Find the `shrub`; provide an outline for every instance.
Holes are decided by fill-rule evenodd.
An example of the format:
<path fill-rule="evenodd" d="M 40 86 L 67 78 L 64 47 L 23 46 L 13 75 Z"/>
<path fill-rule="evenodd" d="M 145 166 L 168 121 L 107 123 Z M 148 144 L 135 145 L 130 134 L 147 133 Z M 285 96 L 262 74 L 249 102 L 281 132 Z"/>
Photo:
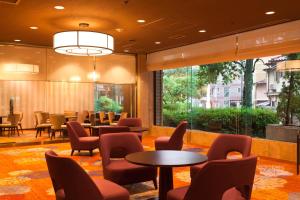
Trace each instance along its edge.
<path fill-rule="evenodd" d="M 98 111 L 113 112 L 117 112 L 117 113 L 122 111 L 123 107 L 117 103 L 117 102 L 110 98 L 105 96 L 101 96 L 100 98 L 95 101 L 95 110 Z"/>
<path fill-rule="evenodd" d="M 193 108 L 191 112 L 187 112 L 187 105 L 184 110 L 180 105 L 173 105 L 171 110 L 170 107 L 165 107 L 163 110 L 163 119 L 164 125 L 169 126 L 175 127 L 181 120 L 188 120 L 193 130 L 194 129 L 217 132 L 226 133 L 231 133 L 248 134 L 250 133 L 254 136 L 261 137 L 265 137 L 265 128 L 267 124 L 272 124 L 280 122 L 277 116 L 272 110 L 259 108 L 254 109 L 234 108 L 219 108 L 213 109 Z"/>

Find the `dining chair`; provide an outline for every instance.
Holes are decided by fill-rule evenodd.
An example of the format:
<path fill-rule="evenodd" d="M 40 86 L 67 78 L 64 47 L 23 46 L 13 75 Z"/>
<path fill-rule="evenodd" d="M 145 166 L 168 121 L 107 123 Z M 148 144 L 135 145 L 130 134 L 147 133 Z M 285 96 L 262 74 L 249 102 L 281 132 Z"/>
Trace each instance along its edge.
<path fill-rule="evenodd" d="M 96 118 L 96 113 L 92 113 L 89 115 L 89 119 L 92 126 L 94 126 L 99 125 L 100 121 L 100 119 Z"/>
<path fill-rule="evenodd" d="M 66 125 L 64 125 L 65 123 L 65 115 L 63 114 L 52 114 L 50 115 L 51 131 L 51 139 L 54 138 L 55 138 L 55 133 L 58 132 L 59 132 L 61 136 L 62 132 L 66 130 Z"/>
<path fill-rule="evenodd" d="M 178 188 L 171 190 L 167 193 L 167 200 L 250 200 L 251 196 L 255 173 L 257 161 L 257 156 L 250 156 L 242 159 L 234 160 L 216 160 L 208 161 L 197 173 L 189 186 Z"/>
<path fill-rule="evenodd" d="M 108 116 L 109 124 L 113 125 L 115 122 L 116 124 L 115 119 L 115 112 L 108 112 Z"/>
<path fill-rule="evenodd" d="M 123 185 L 137 183 L 152 180 L 156 189 L 157 189 L 157 169 L 154 167 L 138 165 L 133 164 L 129 162 L 124 159 L 127 154 L 144 151 L 143 147 L 139 139 L 136 134 L 132 133 L 119 133 L 117 134 L 107 134 L 101 135 L 100 140 L 100 149 L 102 160 L 104 178 L 108 180 L 112 181 L 118 184 Z M 116 157 L 122 159 L 111 159 Z"/>
<path fill-rule="evenodd" d="M 80 123 L 76 121 L 69 121 L 71 122 L 67 122 L 67 127 L 68 135 L 70 140 L 71 148 L 72 148 L 71 155 L 71 157 L 76 149 L 79 153 L 82 150 L 87 150 L 89 151 L 91 156 L 93 155 L 93 150 L 97 148 L 99 148 L 99 137 L 89 137 L 84 128 L 85 127 L 82 127 Z"/>
<path fill-rule="evenodd" d="M 70 158 L 63 157 L 59 157 L 56 153 L 50 150 L 50 151 L 45 152 L 45 156 L 48 169 L 51 179 L 53 187 L 55 192 L 56 200 L 82 200 L 86 199 L 91 200 L 129 200 L 129 192 L 124 188 L 112 182 L 103 179 L 93 180 L 80 165 Z"/>
<path fill-rule="evenodd" d="M 188 124 L 188 122 L 186 121 L 181 121 L 174 131 L 171 137 L 160 137 L 155 140 L 155 149 L 158 150 L 181 150 L 183 145 L 183 138 L 187 128 Z"/>
<path fill-rule="evenodd" d="M 242 135 L 221 134 L 214 140 L 214 141 L 211 146 L 207 153 L 208 161 L 215 160 L 222 160 L 227 159 L 228 154 L 232 152 L 238 152 L 243 156 L 241 157 L 246 157 L 250 156 L 252 143 L 252 138 L 248 136 Z M 190 168 L 190 173 L 192 179 L 198 171 L 203 167 L 203 163 L 199 165 L 195 165 Z"/>
<path fill-rule="evenodd" d="M 22 122 L 24 114 L 23 116 L 23 112 L 19 112 L 20 116 L 20 118 L 18 122 L 18 127 L 19 125 L 22 135 L 23 133 Z"/>
<path fill-rule="evenodd" d="M 128 113 L 126 112 L 122 112 L 121 111 L 119 120 L 124 119 L 126 119 L 128 115 Z"/>
<path fill-rule="evenodd" d="M 105 112 L 101 111 L 100 110 L 99 115 L 100 123 L 103 124 L 109 125 L 109 120 L 105 119 L 106 117 L 106 116 Z"/>
<path fill-rule="evenodd" d="M 14 113 L 16 114 L 9 114 L 8 117 L 7 121 L 10 123 L 4 123 L 0 124 L 0 128 L 5 132 L 5 129 L 9 130 L 8 131 L 8 137 L 11 136 L 17 132 L 18 136 L 20 135 L 19 133 L 18 124 L 19 120 L 20 122 L 20 114 L 18 113 Z"/>

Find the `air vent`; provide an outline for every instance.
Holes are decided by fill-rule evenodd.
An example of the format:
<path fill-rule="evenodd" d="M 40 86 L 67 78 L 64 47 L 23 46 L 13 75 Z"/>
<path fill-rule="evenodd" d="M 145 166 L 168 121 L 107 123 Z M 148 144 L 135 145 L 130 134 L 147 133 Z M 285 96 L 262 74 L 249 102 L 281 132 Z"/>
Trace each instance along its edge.
<path fill-rule="evenodd" d="M 0 3 L 10 4 L 15 5 L 19 4 L 20 0 L 0 0 Z"/>

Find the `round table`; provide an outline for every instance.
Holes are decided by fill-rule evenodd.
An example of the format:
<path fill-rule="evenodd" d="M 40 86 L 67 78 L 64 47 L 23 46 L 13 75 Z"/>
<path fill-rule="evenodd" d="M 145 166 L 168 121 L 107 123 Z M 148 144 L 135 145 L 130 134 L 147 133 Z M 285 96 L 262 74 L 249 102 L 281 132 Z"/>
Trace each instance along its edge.
<path fill-rule="evenodd" d="M 163 150 L 159 151 L 148 151 L 133 153 L 126 156 L 125 159 L 130 162 L 134 164 L 148 166 L 160 167 L 159 174 L 159 200 L 167 200 L 167 192 L 173 188 L 173 180 L 172 167 L 177 167 L 190 166 L 202 163 L 207 161 L 207 156 L 199 154 L 194 152 L 182 151 L 176 151 Z"/>

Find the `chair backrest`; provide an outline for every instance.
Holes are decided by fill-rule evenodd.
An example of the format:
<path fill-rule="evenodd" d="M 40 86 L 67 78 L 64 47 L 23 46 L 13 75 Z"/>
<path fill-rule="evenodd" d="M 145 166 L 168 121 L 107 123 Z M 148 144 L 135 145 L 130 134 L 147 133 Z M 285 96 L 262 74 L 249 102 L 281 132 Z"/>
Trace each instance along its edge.
<path fill-rule="evenodd" d="M 11 124 L 12 125 L 17 125 L 20 120 L 21 115 L 16 113 L 14 114 L 10 114 L 8 115 L 8 119 L 7 119 Z"/>
<path fill-rule="evenodd" d="M 242 194 L 242 196 L 248 200 L 250 200 L 255 173 L 257 158 L 256 156 L 251 156 L 246 158 L 234 160 L 220 160 L 208 161 L 192 180 L 191 184 L 183 200 L 197 200 L 200 196 L 202 200 L 203 199 L 216 200 L 221 200 L 224 194 L 227 190 L 236 187 Z"/>
<path fill-rule="evenodd" d="M 128 113 L 126 112 L 121 112 L 119 120 L 124 119 L 126 119 L 128 115 Z"/>
<path fill-rule="evenodd" d="M 96 125 L 96 114 L 95 113 L 91 113 L 89 116 L 89 120 L 92 126 Z"/>
<path fill-rule="evenodd" d="M 41 112 L 37 111 L 39 112 L 35 112 L 37 121 L 37 124 L 43 124 L 47 122 L 47 119 L 49 119 L 49 113 L 45 112 Z"/>
<path fill-rule="evenodd" d="M 173 150 L 181 150 L 183 145 L 183 138 L 187 128 L 188 124 L 188 122 L 187 121 L 183 121 L 179 123 L 179 124 L 174 131 L 171 137 L 170 138 L 169 143 L 169 147 Z"/>
<path fill-rule="evenodd" d="M 61 157 L 57 156 L 57 154 L 52 151 L 47 151 L 45 154 L 48 169 L 52 182 L 55 192 L 60 189 L 63 189 L 65 194 L 65 199 L 80 200 L 84 199 L 95 200 L 102 200 L 103 196 L 97 186 L 87 173 L 79 166 L 76 162 L 69 158 Z"/>
<path fill-rule="evenodd" d="M 16 111 L 15 114 L 20 114 L 19 122 L 21 122 L 23 119 L 23 112 L 20 112 Z"/>
<path fill-rule="evenodd" d="M 215 140 L 211 146 L 207 154 L 208 158 L 208 160 L 213 160 L 226 159 L 229 152 L 237 152 L 241 153 L 243 157 L 245 157 L 250 156 L 251 150 L 252 138 L 248 136 L 242 135 L 220 134 Z"/>
<path fill-rule="evenodd" d="M 51 114 L 50 117 L 50 122 L 52 126 L 53 129 L 56 130 L 60 130 L 62 125 L 65 123 L 65 116 L 62 114 Z"/>
<path fill-rule="evenodd" d="M 73 130 L 78 137 L 88 137 L 88 135 L 84 128 L 79 122 L 75 121 L 70 121 L 67 123 L 67 127 L 68 126 L 73 129 Z"/>
<path fill-rule="evenodd" d="M 115 113 L 113 112 L 108 112 L 108 119 L 111 124 L 114 120 L 115 118 Z"/>
<path fill-rule="evenodd" d="M 120 119 L 118 122 L 118 126 L 122 126 L 135 127 L 142 127 L 142 122 L 141 118 L 126 118 L 124 119 Z"/>
<path fill-rule="evenodd" d="M 113 151 L 120 150 L 123 152 L 123 156 L 124 158 L 127 154 L 144 151 L 143 147 L 138 137 L 135 133 L 119 133 L 117 134 L 105 134 L 100 136 L 100 145 L 102 160 L 103 167 L 104 167 L 110 163 L 111 153 Z"/>
<path fill-rule="evenodd" d="M 99 113 L 99 118 L 101 123 L 103 123 L 105 118 L 105 112 L 101 111 Z"/>

